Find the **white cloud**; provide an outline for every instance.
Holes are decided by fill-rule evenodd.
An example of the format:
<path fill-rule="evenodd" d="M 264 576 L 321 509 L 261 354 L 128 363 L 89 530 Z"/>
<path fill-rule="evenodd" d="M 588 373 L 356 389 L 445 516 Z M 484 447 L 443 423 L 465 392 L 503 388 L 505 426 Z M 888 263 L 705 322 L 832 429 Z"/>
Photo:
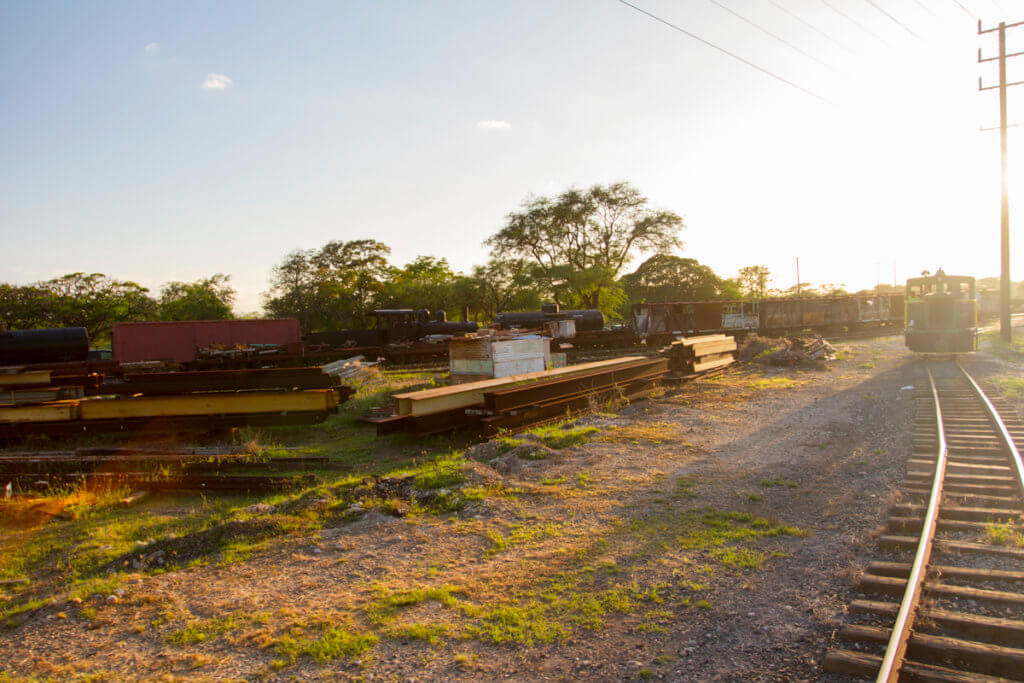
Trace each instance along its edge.
<path fill-rule="evenodd" d="M 160 52 L 160 44 L 156 42 L 153 42 L 146 45 L 144 49 L 145 53 L 150 54 L 156 54 Z"/>
<path fill-rule="evenodd" d="M 513 126 L 508 122 L 503 120 L 481 120 L 476 124 L 478 128 L 491 130 L 504 129 L 509 129 Z"/>
<path fill-rule="evenodd" d="M 222 74 L 210 73 L 203 82 L 200 87 L 204 89 L 223 90 L 232 85 L 233 83 L 232 79 Z"/>

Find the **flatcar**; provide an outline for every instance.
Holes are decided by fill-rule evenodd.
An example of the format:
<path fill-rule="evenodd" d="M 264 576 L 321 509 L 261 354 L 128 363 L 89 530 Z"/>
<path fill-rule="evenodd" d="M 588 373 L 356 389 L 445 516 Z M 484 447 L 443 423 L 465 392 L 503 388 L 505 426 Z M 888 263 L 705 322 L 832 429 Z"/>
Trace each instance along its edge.
<path fill-rule="evenodd" d="M 912 351 L 927 353 L 952 353 L 977 351 L 977 324 L 978 308 L 975 277 L 947 275 L 940 268 L 935 274 L 908 279 L 906 285 L 905 344 Z"/>

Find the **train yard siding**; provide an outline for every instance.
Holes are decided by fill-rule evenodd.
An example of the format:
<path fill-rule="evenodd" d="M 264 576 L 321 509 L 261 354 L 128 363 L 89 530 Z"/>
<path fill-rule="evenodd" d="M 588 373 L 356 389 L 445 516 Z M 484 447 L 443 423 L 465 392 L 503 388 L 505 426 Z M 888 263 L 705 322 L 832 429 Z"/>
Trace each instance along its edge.
<path fill-rule="evenodd" d="M 396 518 L 370 512 L 349 523 L 329 522 L 319 531 L 298 532 L 226 566 L 208 565 L 153 574 L 128 574 L 118 602 L 84 601 L 84 606 L 60 603 L 42 608 L 0 631 L 1 670 L 20 675 L 73 677 L 76 673 L 108 672 L 110 676 L 305 677 L 396 679 L 551 679 L 784 680 L 816 679 L 832 633 L 844 623 L 846 606 L 855 596 L 855 573 L 875 557 L 875 541 L 890 492 L 900 486 L 911 447 L 912 389 L 919 380 L 916 361 L 896 336 L 837 344 L 841 356 L 827 367 L 776 368 L 754 363 L 654 399 L 580 420 L 574 446 L 548 440 L 548 434 L 470 448 L 466 476 L 488 494 L 457 513 Z M 300 645 L 319 633 L 350 634 L 337 657 Z M 978 359 L 976 374 L 1005 370 Z"/>

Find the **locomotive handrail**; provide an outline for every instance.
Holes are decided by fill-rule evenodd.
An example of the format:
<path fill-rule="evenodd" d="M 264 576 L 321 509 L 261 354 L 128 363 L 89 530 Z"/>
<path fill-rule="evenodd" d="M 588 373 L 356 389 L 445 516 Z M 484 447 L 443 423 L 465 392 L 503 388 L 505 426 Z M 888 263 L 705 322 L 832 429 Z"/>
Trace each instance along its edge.
<path fill-rule="evenodd" d="M 905 591 L 876 681 L 890 683 L 897 681 L 903 664 L 916 613 L 923 591 L 925 575 L 932 549 L 942 492 L 948 450 L 946 441 L 940 402 L 936 385 L 927 360 L 925 360 L 925 367 L 932 393 L 935 411 L 938 446 L 936 457 L 936 467 L 929 500 L 913 564 L 907 580 Z"/>

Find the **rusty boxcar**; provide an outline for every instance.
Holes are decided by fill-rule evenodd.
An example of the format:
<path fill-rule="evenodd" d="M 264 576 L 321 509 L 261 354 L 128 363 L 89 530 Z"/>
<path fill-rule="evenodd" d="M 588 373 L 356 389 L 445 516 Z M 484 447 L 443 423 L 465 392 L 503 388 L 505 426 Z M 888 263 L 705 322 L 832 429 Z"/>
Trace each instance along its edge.
<path fill-rule="evenodd" d="M 298 320 L 293 318 L 277 319 L 254 319 L 199 321 L 120 323 L 114 325 L 112 332 L 112 348 L 114 360 L 121 362 L 133 362 L 157 360 L 187 363 L 194 361 L 198 350 L 216 345 L 225 348 L 230 348 L 240 345 L 280 345 L 297 344 L 301 342 L 301 332 Z"/>

